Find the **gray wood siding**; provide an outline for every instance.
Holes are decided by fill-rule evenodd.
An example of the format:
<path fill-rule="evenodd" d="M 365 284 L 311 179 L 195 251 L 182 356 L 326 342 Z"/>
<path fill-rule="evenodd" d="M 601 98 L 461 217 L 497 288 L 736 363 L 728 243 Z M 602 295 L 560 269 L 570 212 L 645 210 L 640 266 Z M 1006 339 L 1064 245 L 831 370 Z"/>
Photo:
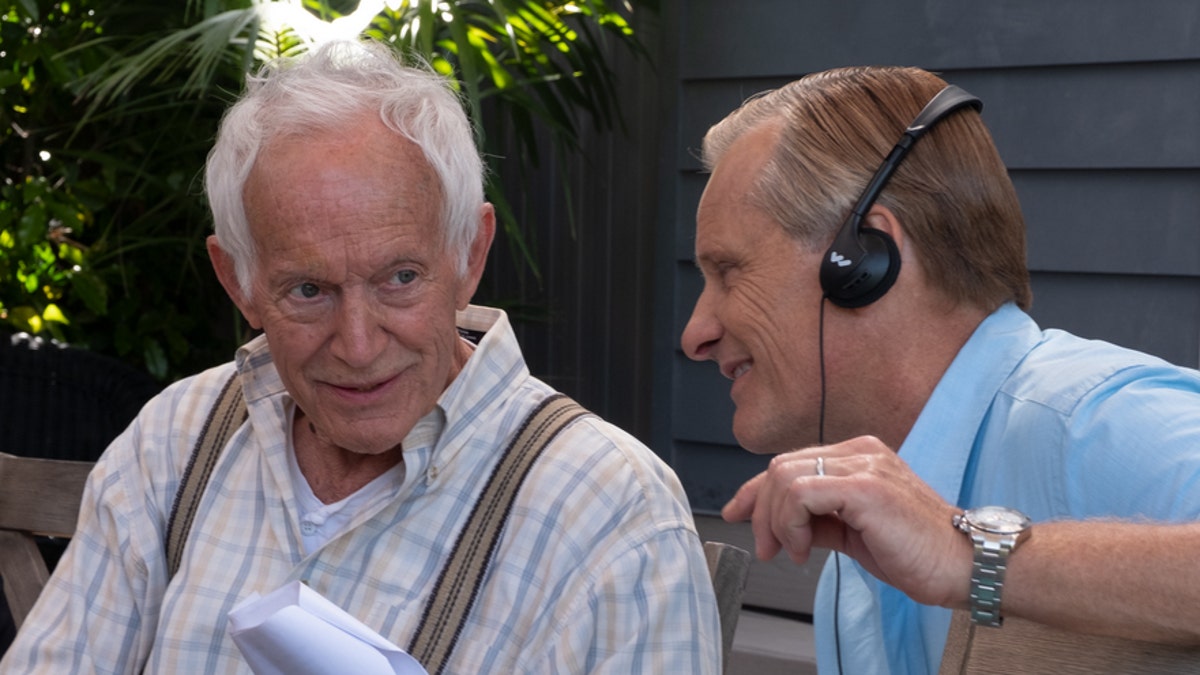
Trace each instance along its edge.
<path fill-rule="evenodd" d="M 926 67 L 983 98 L 986 120 L 1016 185 L 1028 223 L 1029 256 L 1035 295 L 1032 315 L 1042 324 L 1140 349 L 1194 368 L 1200 360 L 1200 1 L 1158 0 L 1148 3 L 1125 0 L 1015 0 L 972 4 L 955 0 L 861 0 L 853 3 L 818 0 L 677 0 L 664 3 L 659 75 L 667 114 L 663 119 L 661 185 L 655 278 L 654 367 L 652 442 L 671 458 L 698 512 L 715 510 L 766 461 L 739 449 L 728 428 L 732 412 L 727 384 L 712 365 L 691 363 L 677 344 L 701 284 L 692 262 L 694 211 L 705 182 L 694 153 L 705 130 L 751 94 L 814 71 L 852 64 L 900 64 Z"/>
<path fill-rule="evenodd" d="M 614 47 L 610 59 L 625 96 L 619 101 L 624 117 L 624 129 L 600 133 L 585 118 L 579 128 L 580 151 L 557 157 L 543 137 L 539 166 L 518 166 L 515 154 L 498 163 L 506 193 L 541 274 L 540 281 L 512 250 L 512 239 L 499 231 L 477 301 L 507 308 L 531 372 L 592 410 L 647 441 L 650 433 L 652 406 L 651 368 L 655 293 L 654 224 L 658 222 L 659 134 L 662 122 L 658 83 L 650 74 L 655 65 Z M 504 123 L 484 111 L 492 134 L 507 135 Z M 653 24 L 646 27 L 645 40 L 657 45 Z"/>

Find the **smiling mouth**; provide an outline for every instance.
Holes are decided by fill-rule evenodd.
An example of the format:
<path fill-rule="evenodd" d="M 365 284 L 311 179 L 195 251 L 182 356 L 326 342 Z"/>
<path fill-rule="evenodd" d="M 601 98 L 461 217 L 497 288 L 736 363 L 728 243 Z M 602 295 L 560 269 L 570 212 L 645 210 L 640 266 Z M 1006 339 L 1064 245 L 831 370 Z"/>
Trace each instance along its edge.
<path fill-rule="evenodd" d="M 363 384 L 340 384 L 332 385 L 339 389 L 345 391 L 357 393 L 369 393 L 378 390 L 387 384 L 392 379 L 386 379 L 378 382 Z"/>
<path fill-rule="evenodd" d="M 747 362 L 740 365 L 736 368 L 733 371 L 730 375 L 730 380 L 736 380 L 743 375 L 751 370 L 751 364 Z"/>

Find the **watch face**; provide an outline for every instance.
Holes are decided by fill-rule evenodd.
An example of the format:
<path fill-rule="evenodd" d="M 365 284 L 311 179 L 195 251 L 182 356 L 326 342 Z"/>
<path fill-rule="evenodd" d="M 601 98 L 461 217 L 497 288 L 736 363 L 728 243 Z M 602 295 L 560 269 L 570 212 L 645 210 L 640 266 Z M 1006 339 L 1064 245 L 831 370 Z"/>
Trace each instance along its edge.
<path fill-rule="evenodd" d="M 1017 510 L 996 506 L 987 506 L 979 508 L 968 510 L 965 515 L 970 524 L 979 529 L 999 534 L 1013 534 L 1021 532 L 1029 527 L 1031 522 L 1027 516 Z"/>

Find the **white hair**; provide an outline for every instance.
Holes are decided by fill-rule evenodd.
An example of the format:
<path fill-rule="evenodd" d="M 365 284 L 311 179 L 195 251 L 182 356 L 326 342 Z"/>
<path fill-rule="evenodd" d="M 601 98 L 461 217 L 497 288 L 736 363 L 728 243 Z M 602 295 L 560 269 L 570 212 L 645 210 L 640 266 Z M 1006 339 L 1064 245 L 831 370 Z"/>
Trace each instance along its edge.
<path fill-rule="evenodd" d="M 364 112 L 377 113 L 388 128 L 417 145 L 439 178 L 442 195 L 440 214 L 445 247 L 456 255 L 459 274 L 465 274 L 469 250 L 479 227 L 479 210 L 484 202 L 484 167 L 460 99 L 449 81 L 424 65 L 406 65 L 390 47 L 370 42 L 343 41 L 327 43 L 302 57 L 272 62 L 247 79 L 246 93 L 225 114 L 206 166 L 205 181 L 217 241 L 233 259 L 240 288 L 248 297 L 257 268 L 256 254 L 244 206 L 244 186 L 260 149 L 273 138 L 291 133 L 335 130 L 360 118 Z"/>

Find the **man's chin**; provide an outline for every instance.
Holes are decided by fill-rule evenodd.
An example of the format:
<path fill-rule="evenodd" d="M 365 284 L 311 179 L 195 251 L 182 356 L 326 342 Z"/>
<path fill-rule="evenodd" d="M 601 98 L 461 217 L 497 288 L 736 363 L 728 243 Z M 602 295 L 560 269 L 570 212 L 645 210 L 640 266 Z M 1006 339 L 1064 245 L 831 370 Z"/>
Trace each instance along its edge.
<path fill-rule="evenodd" d="M 759 455 L 773 455 L 788 452 L 799 448 L 811 446 L 815 442 L 815 438 L 809 439 L 799 434 L 793 435 L 782 433 L 778 429 L 770 428 L 760 422 L 748 421 L 741 425 L 735 415 L 733 427 L 733 433 L 740 446 L 751 453 Z"/>
<path fill-rule="evenodd" d="M 318 433 L 327 442 L 347 452 L 365 456 L 376 456 L 385 454 L 400 447 L 403 441 L 403 436 L 396 437 L 394 426 L 383 432 L 376 434 L 372 434 L 369 429 L 356 428 L 351 430 L 345 430 L 331 429 L 329 435 Z"/>
<path fill-rule="evenodd" d="M 733 429 L 734 437 L 742 448 L 754 454 L 777 454 L 778 451 L 760 435 L 754 432 L 759 429 L 740 429 L 735 417 Z"/>

